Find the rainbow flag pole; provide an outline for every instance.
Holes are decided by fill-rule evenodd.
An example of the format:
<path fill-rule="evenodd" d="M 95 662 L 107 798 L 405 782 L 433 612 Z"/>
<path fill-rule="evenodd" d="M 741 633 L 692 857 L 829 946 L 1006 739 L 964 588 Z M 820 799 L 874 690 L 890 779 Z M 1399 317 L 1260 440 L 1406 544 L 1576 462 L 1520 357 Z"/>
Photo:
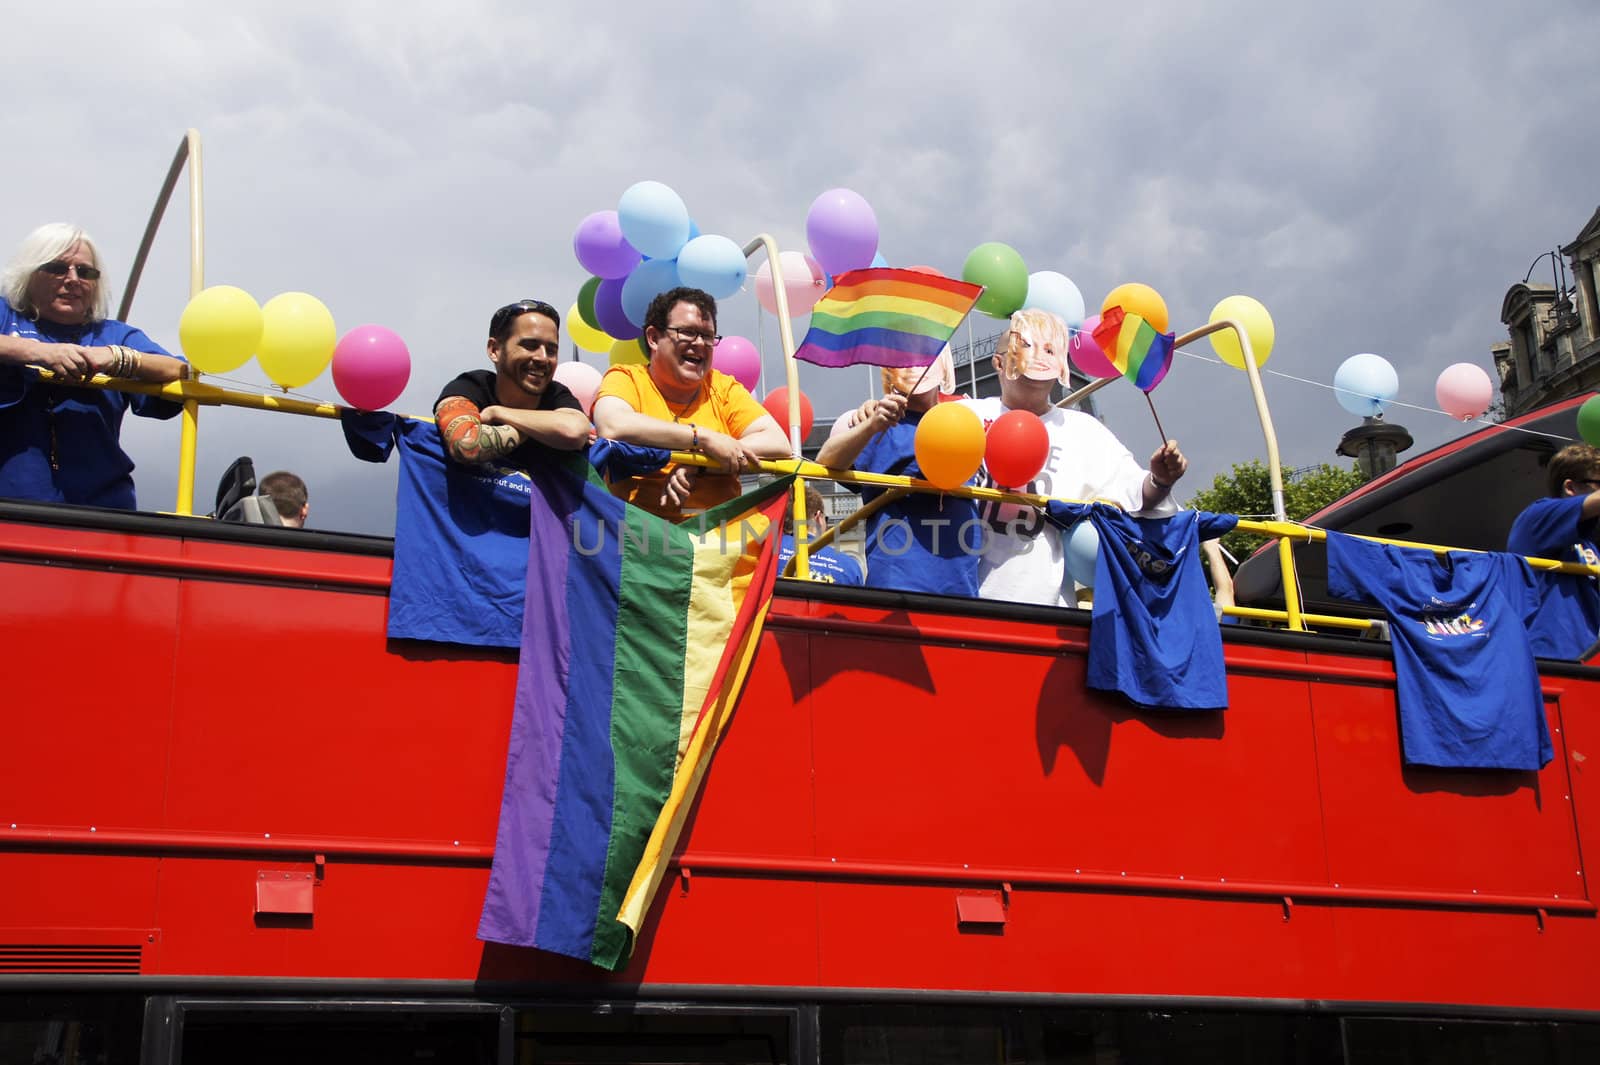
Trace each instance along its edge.
<path fill-rule="evenodd" d="M 1164 445 L 1168 439 L 1157 415 L 1150 394 L 1165 377 L 1170 368 L 1175 348 L 1175 334 L 1159 332 L 1140 315 L 1127 313 L 1120 307 L 1114 306 L 1103 311 L 1100 322 L 1093 331 L 1094 339 L 1118 371 L 1143 391 Z"/>

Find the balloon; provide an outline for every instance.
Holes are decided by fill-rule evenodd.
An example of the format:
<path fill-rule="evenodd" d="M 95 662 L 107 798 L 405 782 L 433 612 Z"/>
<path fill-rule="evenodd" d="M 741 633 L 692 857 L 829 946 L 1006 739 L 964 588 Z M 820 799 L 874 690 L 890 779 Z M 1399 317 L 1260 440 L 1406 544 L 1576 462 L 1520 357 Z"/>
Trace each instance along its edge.
<path fill-rule="evenodd" d="M 788 404 L 788 391 L 786 385 L 770 390 L 762 402 L 763 406 L 777 421 L 787 434 L 790 424 L 790 418 Z M 813 407 L 809 399 L 802 390 L 799 396 L 800 418 L 800 435 L 802 442 L 810 436 L 814 421 Z"/>
<path fill-rule="evenodd" d="M 1103 351 L 1093 336 L 1093 330 L 1099 326 L 1101 316 L 1097 314 L 1087 317 L 1081 326 L 1072 332 L 1069 347 L 1069 360 L 1083 375 L 1091 379 L 1120 376 L 1120 372 Z"/>
<path fill-rule="evenodd" d="M 276 295 L 262 307 L 263 325 L 257 355 L 260 366 L 273 382 L 286 389 L 302 387 L 318 377 L 328 365 L 338 339 L 334 318 L 323 303 L 313 296 L 299 291 Z"/>
<path fill-rule="evenodd" d="M 643 331 L 630 320 L 622 306 L 622 293 L 626 278 L 603 279 L 595 293 L 595 314 L 598 327 L 605 333 L 620 340 L 631 340 L 639 337 Z"/>
<path fill-rule="evenodd" d="M 576 345 L 583 350 L 599 353 L 608 352 L 617 339 L 600 330 L 592 327 L 582 318 L 580 305 L 575 303 L 567 313 L 566 322 L 569 335 Z"/>
<path fill-rule="evenodd" d="M 1026 410 L 1012 410 L 1003 414 L 991 424 L 986 434 L 984 460 L 992 480 L 1001 487 L 1016 488 L 1027 485 L 1044 467 L 1050 448 L 1049 434 L 1038 415 Z"/>
<path fill-rule="evenodd" d="M 1086 309 L 1083 297 L 1075 284 L 1065 276 L 1056 271 L 1040 271 L 1029 275 L 1027 292 L 1023 307 L 1030 309 L 1039 309 L 1058 315 L 1070 328 L 1079 328 L 1083 323 Z"/>
<path fill-rule="evenodd" d="M 738 244 L 724 236 L 708 234 L 694 238 L 684 245 L 677 258 L 677 271 L 683 285 L 703 290 L 716 299 L 726 299 L 740 291 L 747 277 L 747 262 L 743 251 Z"/>
<path fill-rule="evenodd" d="M 597 211 L 589 215 L 580 222 L 573 239 L 574 252 L 580 264 L 590 273 L 603 279 L 624 277 L 640 262 L 640 252 L 624 238 L 617 211 Z"/>
<path fill-rule="evenodd" d="M 758 384 L 761 368 L 761 359 L 758 349 L 745 337 L 730 335 L 725 337 L 715 346 L 712 365 L 715 369 L 732 376 L 748 390 L 753 392 Z M 787 412 L 781 421 L 787 423 Z"/>
<path fill-rule="evenodd" d="M 824 192 L 813 201 L 807 214 L 806 233 L 812 255 L 828 275 L 870 266 L 876 253 L 879 236 L 879 227 L 874 211 L 863 197 L 848 188 L 834 188 Z"/>
<path fill-rule="evenodd" d="M 1334 379 L 1337 400 L 1344 409 L 1358 416 L 1375 416 L 1381 414 L 1387 402 L 1393 399 L 1398 391 L 1398 379 L 1395 370 L 1388 361 L 1375 354 L 1361 353 L 1348 358 L 1337 369 Z"/>
<path fill-rule="evenodd" d="M 1067 574 L 1076 583 L 1087 588 L 1093 588 L 1095 582 L 1096 566 L 1100 545 L 1098 532 L 1090 520 L 1081 520 L 1073 526 L 1067 537 L 1064 551 Z"/>
<path fill-rule="evenodd" d="M 1255 363 L 1259 368 L 1271 354 L 1275 339 L 1275 326 L 1265 307 L 1258 301 L 1249 296 L 1235 295 L 1220 300 L 1213 309 L 1207 322 L 1214 323 L 1223 319 L 1232 319 L 1244 328 L 1253 352 Z M 1224 363 L 1239 369 L 1244 369 L 1244 356 L 1237 336 L 1231 329 L 1210 334 L 1209 339 L 1214 350 Z"/>
<path fill-rule="evenodd" d="M 587 415 L 592 409 L 594 401 L 601 382 L 602 374 L 598 369 L 585 363 L 576 361 L 558 363 L 553 375 L 554 380 L 563 384 L 573 393 Z"/>
<path fill-rule="evenodd" d="M 976 413 L 966 406 L 953 403 L 936 405 L 924 414 L 916 428 L 913 444 L 914 453 L 924 479 L 940 488 L 951 489 L 964 485 L 976 472 L 984 459 L 985 437 L 982 424 Z"/>
<path fill-rule="evenodd" d="M 623 283 L 620 296 L 621 306 L 626 317 L 633 325 L 642 329 L 650 302 L 658 295 L 679 286 L 679 277 L 675 260 L 668 259 L 656 259 L 640 263 Z"/>
<path fill-rule="evenodd" d="M 928 275 L 941 277 L 945 276 L 942 272 L 932 266 L 924 265 L 913 265 L 905 267 L 905 269 L 916 272 L 928 274 Z"/>
<path fill-rule="evenodd" d="M 235 286 L 221 285 L 207 288 L 193 297 L 183 311 L 179 325 L 180 341 L 184 352 L 194 369 L 207 373 L 224 373 L 241 367 L 256 351 L 263 329 L 263 313 L 255 298 Z"/>
<path fill-rule="evenodd" d="M 1580 405 L 1577 415 L 1577 426 L 1581 438 L 1590 445 L 1600 447 L 1600 395 L 1595 395 Z"/>
<path fill-rule="evenodd" d="M 1493 384 L 1487 373 L 1477 366 L 1469 363 L 1456 363 L 1443 370 L 1436 381 L 1435 395 L 1440 408 L 1455 418 L 1465 421 L 1478 417 L 1487 410 L 1493 399 Z"/>
<path fill-rule="evenodd" d="M 780 252 L 779 261 L 791 316 L 807 315 L 825 292 L 824 273 L 819 264 L 811 257 L 795 251 Z M 763 260 L 756 272 L 754 285 L 756 297 L 761 306 L 771 313 L 777 313 L 770 262 Z"/>
<path fill-rule="evenodd" d="M 594 301 L 601 279 L 597 277 L 591 277 L 580 289 L 575 306 L 576 313 L 590 329 L 598 330 L 600 326 L 595 316 Z M 575 315 L 569 314 L 569 321 Z"/>
<path fill-rule="evenodd" d="M 647 351 L 643 348 L 639 337 L 630 339 L 619 339 L 612 345 L 609 355 L 609 366 L 630 365 L 642 365 L 648 363 L 649 359 Z"/>
<path fill-rule="evenodd" d="M 382 326 L 369 324 L 355 327 L 338 340 L 332 354 L 332 371 L 335 387 L 348 406 L 366 411 L 383 410 L 399 396 L 408 382 L 411 369 L 411 357 L 402 337 Z"/>
<path fill-rule="evenodd" d="M 1126 283 L 1115 287 L 1102 303 L 1101 313 L 1114 306 L 1120 306 L 1126 314 L 1137 314 L 1142 317 L 1160 334 L 1169 330 L 1169 313 L 1163 298 L 1152 287 L 1138 283 Z"/>
<path fill-rule="evenodd" d="M 977 300 L 976 309 L 995 318 L 1005 318 L 1023 306 L 1028 291 L 1029 277 L 1023 258 L 1008 245 L 998 242 L 988 242 L 978 246 L 967 256 L 962 271 L 962 280 L 985 286 L 985 290 Z"/>
<path fill-rule="evenodd" d="M 619 200 L 617 212 L 622 234 L 630 244 L 645 255 L 658 258 L 674 258 L 689 238 L 690 220 L 684 201 L 669 187 L 657 181 L 641 181 L 628 188 Z"/>
<path fill-rule="evenodd" d="M 870 265 L 873 268 L 886 268 L 890 265 L 881 252 L 876 252 L 874 255 Z"/>

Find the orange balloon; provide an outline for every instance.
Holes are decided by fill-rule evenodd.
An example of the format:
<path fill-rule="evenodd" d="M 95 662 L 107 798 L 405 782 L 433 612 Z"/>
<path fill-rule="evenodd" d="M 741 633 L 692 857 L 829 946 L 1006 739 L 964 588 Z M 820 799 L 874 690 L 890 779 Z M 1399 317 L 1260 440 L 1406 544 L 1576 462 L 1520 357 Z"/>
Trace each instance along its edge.
<path fill-rule="evenodd" d="M 962 404 L 938 404 L 923 415 L 917 427 L 913 443 L 914 453 L 924 479 L 941 488 L 954 489 L 966 484 L 978 470 L 984 458 L 986 439 L 981 421 L 975 412 Z"/>
<path fill-rule="evenodd" d="M 1136 314 L 1143 318 L 1160 334 L 1169 331 L 1169 313 L 1163 298 L 1150 286 L 1139 283 L 1127 283 L 1118 286 L 1109 293 L 1102 304 L 1101 313 L 1114 306 L 1120 306 L 1125 314 Z"/>

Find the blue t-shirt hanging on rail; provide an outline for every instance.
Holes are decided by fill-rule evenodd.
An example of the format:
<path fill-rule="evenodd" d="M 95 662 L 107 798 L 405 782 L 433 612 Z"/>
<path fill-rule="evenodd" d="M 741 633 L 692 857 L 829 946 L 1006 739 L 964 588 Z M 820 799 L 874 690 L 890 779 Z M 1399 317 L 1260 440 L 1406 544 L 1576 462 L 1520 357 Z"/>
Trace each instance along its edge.
<path fill-rule="evenodd" d="M 1095 594 L 1091 620 L 1087 683 L 1092 689 L 1117 691 L 1145 707 L 1176 709 L 1222 709 L 1227 707 L 1227 685 L 1220 633 L 1200 560 L 1199 541 L 1223 535 L 1237 526 L 1237 516 L 1187 510 L 1166 518 L 1134 517 L 1108 504 L 1049 503 L 1048 516 L 1065 529 L 1086 516 L 1099 534 L 1100 550 L 1096 561 Z"/>
<path fill-rule="evenodd" d="M 1331 532 L 1327 534 L 1328 588 L 1335 597 L 1382 607 L 1388 616 L 1393 645 L 1403 758 L 1407 764 L 1449 768 L 1540 769 L 1553 755 L 1537 670 L 1524 623 L 1539 606 L 1539 590 L 1532 569 L 1519 557 L 1510 554 L 1454 552 L 1441 556 L 1427 549 L 1395 547 Z"/>

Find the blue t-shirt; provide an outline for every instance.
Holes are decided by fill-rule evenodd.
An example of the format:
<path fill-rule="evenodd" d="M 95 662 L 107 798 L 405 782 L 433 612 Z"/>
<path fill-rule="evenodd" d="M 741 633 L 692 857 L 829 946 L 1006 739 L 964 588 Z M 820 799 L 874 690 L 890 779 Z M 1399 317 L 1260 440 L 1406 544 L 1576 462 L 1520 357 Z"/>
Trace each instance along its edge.
<path fill-rule="evenodd" d="M 863 576 L 859 564 L 852 558 L 828 546 L 811 550 L 808 555 L 811 579 L 824 582 L 859 586 L 863 584 Z M 792 534 L 784 534 L 781 541 L 779 559 L 779 573 L 783 572 L 789 561 L 796 554 L 796 543 Z"/>
<path fill-rule="evenodd" d="M 914 492 L 869 516 L 865 548 L 867 586 L 975 598 L 978 593 L 978 566 L 986 530 L 973 499 Z M 873 436 L 853 465 L 857 471 L 922 478 L 912 445 L 923 412 L 907 411 L 901 422 Z M 872 486 L 848 485 L 861 493 L 864 502 L 872 502 L 883 490 Z"/>
<path fill-rule="evenodd" d="M 1199 549 L 1199 541 L 1224 535 L 1237 525 L 1237 516 L 1185 510 L 1166 518 L 1135 517 L 1107 504 L 1051 503 L 1047 516 L 1065 528 L 1086 517 L 1100 535 L 1091 623 L 1087 683 L 1091 689 L 1117 691 L 1142 706 L 1175 709 L 1222 709 L 1227 707 L 1227 686 L 1221 639 Z"/>
<path fill-rule="evenodd" d="M 1453 768 L 1540 769 L 1553 755 L 1538 674 L 1524 622 L 1538 609 L 1539 589 L 1530 566 L 1512 554 L 1452 552 L 1440 557 L 1430 550 L 1378 544 L 1331 531 L 1327 533 L 1328 588 L 1335 597 L 1380 606 L 1388 616 L 1393 645 L 1403 758 L 1407 764 Z"/>
<path fill-rule="evenodd" d="M 181 411 L 181 405 L 149 396 L 42 383 L 36 370 L 10 363 L 0 364 L 0 497 L 129 509 L 137 508 L 132 472 L 134 463 L 119 446 L 120 424 L 128 408 L 144 417 L 171 418 Z M 119 321 L 105 320 L 76 327 L 22 318 L 4 298 L 0 298 L 0 333 L 50 343 L 68 343 L 86 346 L 122 345 L 140 352 L 167 355 L 166 351 L 139 330 Z"/>
<path fill-rule="evenodd" d="M 1541 591 L 1541 606 L 1528 625 L 1533 652 L 1536 656 L 1572 660 L 1580 658 L 1595 642 L 1600 632 L 1600 590 L 1594 577 L 1540 570 L 1536 575 Z M 1583 519 L 1581 511 L 1586 495 L 1566 497 L 1547 497 L 1536 500 L 1519 514 L 1508 536 L 1507 551 L 1519 555 L 1593 564 L 1600 560 L 1594 542 L 1596 521 Z"/>

